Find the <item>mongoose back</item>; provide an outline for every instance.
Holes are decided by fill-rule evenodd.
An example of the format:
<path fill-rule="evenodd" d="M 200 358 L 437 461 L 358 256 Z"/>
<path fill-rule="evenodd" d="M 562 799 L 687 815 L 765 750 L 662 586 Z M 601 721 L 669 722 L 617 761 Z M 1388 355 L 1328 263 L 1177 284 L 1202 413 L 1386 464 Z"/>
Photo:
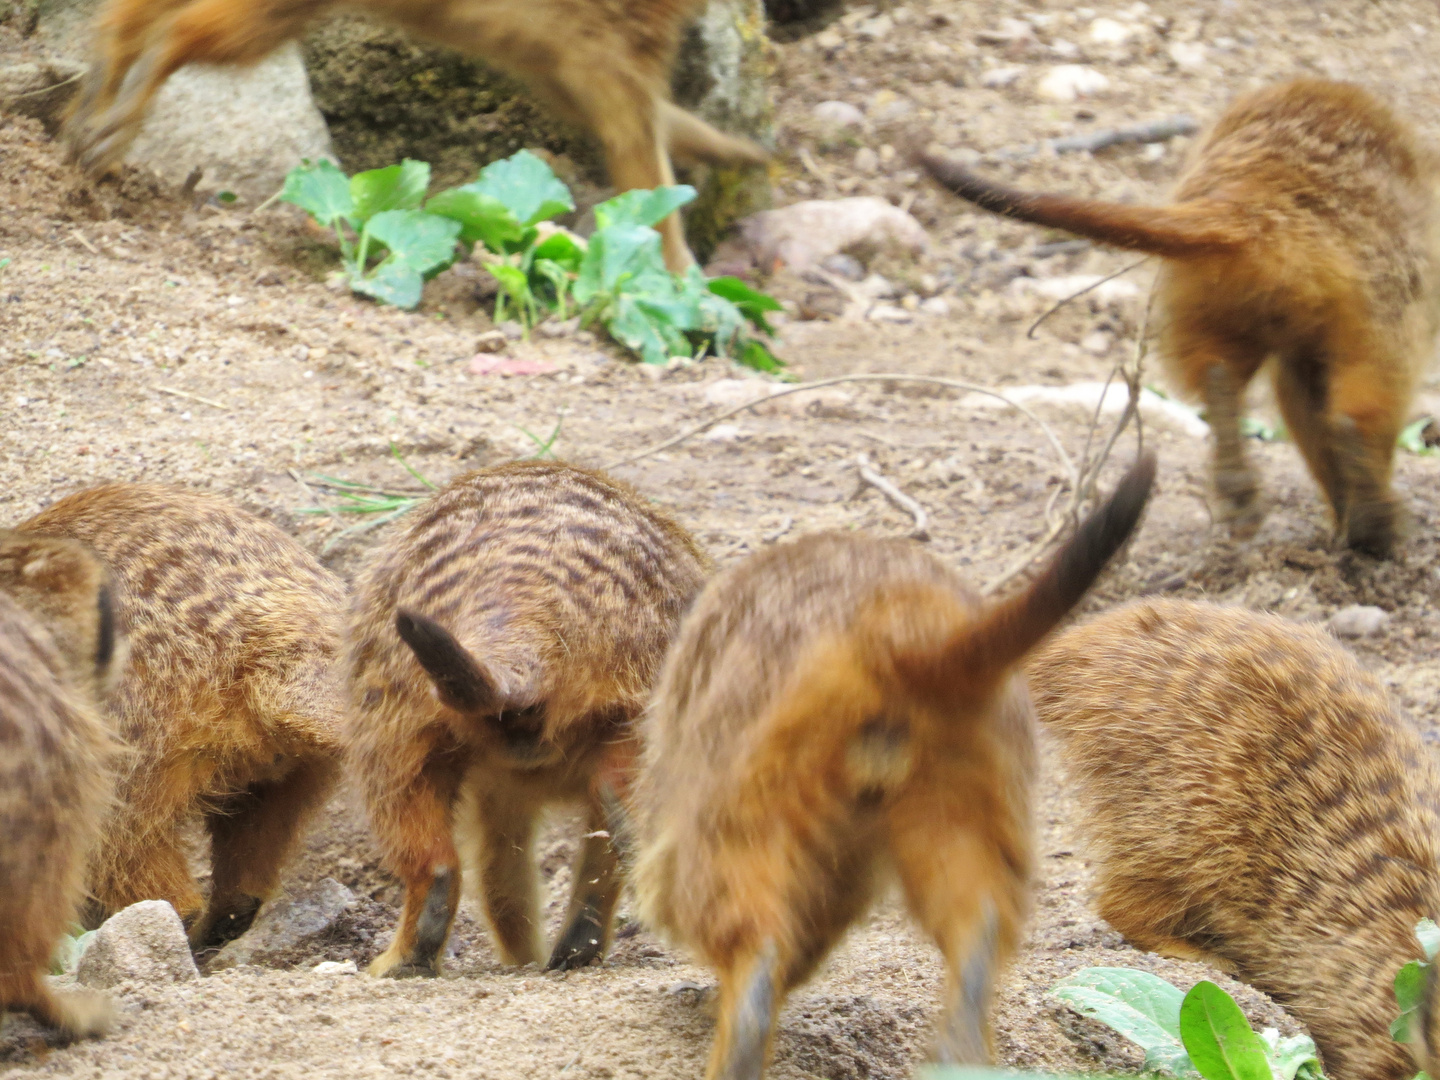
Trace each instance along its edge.
<path fill-rule="evenodd" d="M 318 805 L 333 781 L 340 748 L 341 695 L 337 667 L 346 597 L 342 584 L 283 531 L 212 495 L 161 485 L 115 483 L 70 494 L 17 528 L 25 534 L 70 537 L 91 546 L 109 566 L 119 619 L 131 637 L 130 663 L 106 710 L 133 751 L 119 779 L 118 800 L 92 864 L 90 922 L 142 899 L 167 899 L 186 922 L 195 948 L 215 946 L 243 932 L 278 884 L 279 870 L 306 813 Z M 212 887 L 204 902 L 185 858 L 181 827 L 200 816 L 211 839 Z"/>
<path fill-rule="evenodd" d="M 347 0 L 343 5 L 398 26 L 422 39 L 463 51 L 525 82 L 561 116 L 595 133 L 602 146 L 612 182 L 621 190 L 674 184 L 671 159 L 714 164 L 764 163 L 767 154 L 751 141 L 722 134 L 670 102 L 666 85 L 682 29 L 701 5 L 699 0 Z M 153 95 L 170 75 L 187 64 L 244 64 L 257 62 L 284 42 L 297 38 L 318 18 L 342 6 L 340 0 L 108 0 L 97 18 L 96 55 L 68 125 L 73 151 L 87 171 L 101 173 L 118 163 L 135 137 Z M 692 261 L 675 213 L 660 224 L 667 264 L 681 271 Z"/>
<path fill-rule="evenodd" d="M 53 994 L 45 979 L 53 949 L 76 918 L 84 890 L 85 863 L 110 802 L 118 745 L 97 706 L 97 696 L 107 691 L 123 655 L 103 569 L 98 559 L 79 543 L 0 532 L 0 838 L 0 1011 L 24 1010 L 69 1038 L 102 1034 L 114 1014 L 106 998 L 90 993 Z"/>
<path fill-rule="evenodd" d="M 697 600 L 670 653 L 643 725 L 643 765 L 633 790 L 628 834 L 638 851 L 634 879 L 643 917 L 718 969 L 721 1013 L 707 1077 L 755 1080 L 763 1070 L 778 1009 L 870 903 L 882 865 L 895 867 L 910 909 L 942 950 L 949 972 L 949 1003 L 937 1053 L 944 1062 L 981 1064 L 993 1054 L 988 1012 L 994 979 L 1015 948 L 1028 910 L 1033 860 L 1031 805 L 1035 762 L 1032 708 L 1015 665 L 1076 603 L 1135 526 L 1153 480 L 1153 455 L 1134 466 L 1110 501 L 1090 518 L 1039 579 L 1010 600 L 986 606 L 949 568 L 911 542 L 826 532 L 770 549 L 717 576 Z"/>
<path fill-rule="evenodd" d="M 504 961 L 517 964 L 541 960 L 540 918 L 531 845 L 537 814 L 546 803 L 573 802 L 587 807 L 588 827 L 575 864 L 572 899 L 548 966 L 580 966 L 604 954 L 621 883 L 606 827 L 605 802 L 622 792 L 634 752 L 630 721 L 640 711 L 684 610 L 703 582 L 709 562 L 683 529 L 628 487 L 598 473 L 554 463 L 518 462 L 461 475 L 410 516 L 394 540 L 383 547 L 359 579 L 349 635 L 350 714 L 347 735 L 351 767 L 366 796 L 373 825 L 389 864 L 405 884 L 404 907 L 394 940 L 369 969 L 376 975 L 436 974 L 461 890 L 458 836 Z"/>
<path fill-rule="evenodd" d="M 1054 638 L 1029 661 L 1030 684 L 1043 729 L 1056 736 L 1082 812 L 1077 821 L 1093 860 L 1099 914 L 1140 948 L 1217 965 L 1267 992 L 1310 1027 L 1327 1073 L 1336 1080 L 1408 1080 L 1416 1070 L 1405 1048 L 1392 1041 L 1387 1028 L 1398 1012 L 1392 988 L 1397 969 L 1420 954 L 1413 930 L 1419 918 L 1440 915 L 1440 777 L 1414 726 L 1395 712 L 1380 684 L 1322 630 L 1251 611 L 1195 602 L 1145 600 L 1120 608 Z"/>
<path fill-rule="evenodd" d="M 1433 348 L 1440 283 L 1437 268 L 1436 158 L 1386 105 L 1358 86 L 1304 79 L 1263 89 L 1236 100 L 1204 139 L 1167 207 L 1144 207 L 1017 191 L 980 178 L 949 159 L 926 155 L 925 164 L 944 186 L 987 210 L 1165 258 L 1155 293 L 1161 316 L 1160 347 L 1183 391 L 1204 400 L 1215 441 L 1214 477 L 1223 515 L 1237 536 L 1252 535 L 1262 518 L 1256 479 L 1247 460 L 1240 427 L 1243 389 L 1272 356 L 1274 389 L 1288 428 L 1334 512 L 1337 537 L 1349 546 L 1384 557 L 1395 544 L 1404 517 L 1390 487 L 1393 450 L 1420 374 Z"/>

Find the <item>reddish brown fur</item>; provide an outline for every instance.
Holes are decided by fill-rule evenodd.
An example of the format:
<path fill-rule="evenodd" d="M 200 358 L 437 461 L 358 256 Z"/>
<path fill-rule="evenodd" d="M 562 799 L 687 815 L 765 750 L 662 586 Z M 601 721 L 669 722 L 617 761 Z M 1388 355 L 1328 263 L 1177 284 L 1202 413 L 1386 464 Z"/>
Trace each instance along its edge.
<path fill-rule="evenodd" d="M 466 873 L 475 875 L 502 955 L 511 964 L 540 960 L 540 925 L 531 843 L 536 814 L 558 800 L 587 806 L 590 827 L 577 862 L 570 911 L 549 963 L 555 968 L 587 963 L 606 949 L 620 881 L 604 827 L 603 799 L 622 790 L 632 747 L 629 725 L 643 704 L 683 611 L 702 583 L 709 562 L 683 530 L 627 486 L 599 474 L 563 465 L 532 462 L 506 465 L 460 476 L 415 512 L 360 577 L 350 630 L 350 757 L 388 863 L 407 886 L 404 909 L 394 941 L 371 967 L 372 974 L 436 974 L 460 891 L 455 834 L 475 834 Z"/>
<path fill-rule="evenodd" d="M 951 1002 L 939 1049 L 941 1060 L 975 1064 L 991 1058 L 988 1003 L 996 972 L 1014 952 L 1028 908 L 1033 856 L 1030 804 L 1034 773 L 1033 712 L 1014 663 L 1069 610 L 1134 526 L 1153 476 L 1153 459 L 1133 471 L 1115 500 L 1091 520 L 1044 577 L 1014 600 L 986 608 L 956 574 L 915 544 L 830 532 L 771 549 L 718 576 L 698 599 L 669 655 L 644 726 L 644 765 L 634 798 L 641 849 L 634 879 L 644 916 L 719 970 L 720 1020 L 708 1077 L 758 1078 L 784 995 L 807 976 L 871 901 L 886 865 L 894 866 L 912 912 L 941 948 L 949 967 Z"/>
<path fill-rule="evenodd" d="M 1236 535 L 1251 535 L 1262 518 L 1256 479 L 1246 460 L 1240 426 L 1242 392 L 1268 358 L 1274 358 L 1274 387 L 1286 424 L 1335 514 L 1337 535 L 1353 547 L 1386 556 L 1397 538 L 1403 515 L 1390 487 L 1392 452 L 1435 338 L 1440 279 L 1437 271 L 1436 157 L 1388 107 L 1358 86 L 1304 79 L 1260 90 L 1236 101 L 1201 143 L 1169 207 L 1151 208 L 1016 191 L 979 178 L 947 159 L 927 156 L 926 164 L 942 183 L 985 208 L 1026 221 L 1063 228 L 1109 244 L 1166 256 L 1155 294 L 1161 310 L 1160 346 L 1183 391 L 1206 402 L 1215 439 L 1215 483 Z"/>
<path fill-rule="evenodd" d="M 119 616 L 133 642 L 129 669 L 106 710 L 135 752 L 120 779 L 117 811 L 107 824 L 92 872 L 93 921 L 142 899 L 167 899 L 187 921 L 195 947 L 215 945 L 244 931 L 260 903 L 272 894 L 303 817 L 329 791 L 339 751 L 340 694 L 335 670 L 346 594 L 342 585 L 288 535 L 217 497 L 178 488 L 141 484 L 109 484 L 65 497 L 18 528 L 29 534 L 70 537 L 86 542 L 106 561 L 114 582 Z M 204 903 L 186 861 L 180 830 L 198 815 L 210 831 L 213 885 Z"/>
<path fill-rule="evenodd" d="M 84 891 L 85 862 L 110 801 L 118 745 L 97 707 L 97 693 L 105 691 L 120 663 L 102 564 L 78 543 L 0 532 L 0 838 L 0 1012 L 24 1009 L 68 1038 L 100 1034 L 110 1025 L 114 1011 L 105 996 L 90 993 L 52 994 L 45 980 L 51 953 L 74 919 Z"/>
<path fill-rule="evenodd" d="M 622 190 L 674 183 L 670 157 L 716 164 L 763 163 L 765 152 L 748 140 L 723 135 L 668 101 L 667 82 L 681 31 L 700 0 L 352 0 L 344 5 L 397 25 L 423 39 L 466 52 L 524 81 L 564 117 L 595 132 L 603 146 L 612 182 Z M 190 63 L 245 64 L 257 62 L 285 41 L 299 37 L 313 21 L 341 6 L 341 0 L 108 0 L 97 22 L 97 55 L 68 126 L 73 149 L 86 169 L 98 174 L 117 164 L 136 135 L 152 96 L 173 72 Z M 680 271 L 692 261 L 674 213 L 660 224 L 668 265 Z"/>
<path fill-rule="evenodd" d="M 1392 987 L 1396 971 L 1420 952 L 1412 929 L 1420 918 L 1440 915 L 1440 775 L 1411 722 L 1397 715 L 1380 684 L 1320 629 L 1245 610 L 1191 602 L 1142 600 L 1066 632 L 1041 649 L 1029 663 L 1030 683 L 1043 729 L 1057 736 L 1082 812 L 1078 820 L 1094 858 L 1099 912 L 1140 948 L 1210 962 L 1267 991 L 1309 1026 L 1333 1080 L 1408 1080 L 1416 1070 L 1406 1049 L 1392 1042 L 1387 1027 L 1398 1011 Z"/>

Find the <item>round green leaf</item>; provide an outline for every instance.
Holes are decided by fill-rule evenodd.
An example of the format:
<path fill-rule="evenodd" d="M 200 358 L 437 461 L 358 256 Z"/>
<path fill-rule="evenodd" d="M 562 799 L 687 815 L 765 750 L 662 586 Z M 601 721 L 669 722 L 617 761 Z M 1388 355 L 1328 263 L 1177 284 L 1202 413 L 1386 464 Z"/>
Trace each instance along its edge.
<path fill-rule="evenodd" d="M 354 218 L 362 225 L 380 212 L 395 210 L 414 210 L 420 207 L 430 180 L 430 167 L 428 163 L 406 159 L 401 164 L 356 174 L 350 181 L 350 192 L 355 205 Z"/>
<path fill-rule="evenodd" d="M 507 159 L 491 163 L 482 170 L 478 179 L 460 190 L 472 190 L 494 198 L 507 207 L 522 225 L 528 226 L 573 210 L 574 203 L 568 188 L 555 175 L 546 163 L 528 150 L 521 150 Z"/>
<path fill-rule="evenodd" d="M 355 209 L 348 180 L 338 167 L 329 161 L 321 160 L 312 165 L 307 162 L 291 170 L 286 176 L 280 199 L 301 207 L 323 226 L 332 226 L 337 220 L 352 218 Z"/>
<path fill-rule="evenodd" d="M 654 226 L 675 210 L 696 198 L 696 190 L 688 185 L 661 186 L 653 190 L 636 189 L 624 192 L 595 206 L 597 228 L 619 225 L 637 225 Z"/>
<path fill-rule="evenodd" d="M 458 221 L 417 210 L 387 210 L 375 215 L 365 226 L 364 233 L 385 245 L 395 259 L 406 263 L 411 269 L 423 275 L 449 264 L 453 260 L 461 226 Z"/>
<path fill-rule="evenodd" d="M 470 244 L 481 243 L 492 252 L 503 253 L 506 244 L 518 242 L 524 234 L 524 228 L 507 207 L 497 199 L 467 186 L 448 190 L 438 194 L 425 204 L 425 211 L 458 221 L 461 225 L 461 238 Z"/>
<path fill-rule="evenodd" d="M 1203 981 L 1196 984 L 1183 999 L 1180 1010 L 1180 1026 L 1182 1042 L 1195 1067 L 1206 1080 L 1273 1080 L 1264 1045 L 1232 998 L 1213 982 Z"/>

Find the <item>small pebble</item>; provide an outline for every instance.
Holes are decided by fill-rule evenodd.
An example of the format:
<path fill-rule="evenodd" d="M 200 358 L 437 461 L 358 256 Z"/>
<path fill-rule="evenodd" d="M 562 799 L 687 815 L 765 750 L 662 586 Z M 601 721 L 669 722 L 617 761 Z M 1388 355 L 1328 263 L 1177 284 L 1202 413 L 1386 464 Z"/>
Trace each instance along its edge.
<path fill-rule="evenodd" d="M 320 975 L 349 975 L 358 974 L 358 969 L 356 963 L 352 958 L 344 961 L 324 961 L 316 965 L 311 969 L 313 973 Z"/>
<path fill-rule="evenodd" d="M 1080 98 L 1104 93 L 1110 88 L 1110 80 L 1104 74 L 1091 67 L 1075 64 L 1066 64 L 1051 68 L 1041 81 L 1037 88 L 1039 95 L 1054 101 L 1069 102 Z"/>
<path fill-rule="evenodd" d="M 837 100 L 828 100 L 818 103 L 812 110 L 813 117 L 824 125 L 836 130 L 858 129 L 864 126 L 864 116 L 860 109 L 849 103 Z"/>
<path fill-rule="evenodd" d="M 1351 605 L 1334 612 L 1329 621 L 1329 628 L 1337 637 L 1355 639 L 1376 636 L 1382 632 L 1392 617 L 1381 608 L 1370 605 Z"/>

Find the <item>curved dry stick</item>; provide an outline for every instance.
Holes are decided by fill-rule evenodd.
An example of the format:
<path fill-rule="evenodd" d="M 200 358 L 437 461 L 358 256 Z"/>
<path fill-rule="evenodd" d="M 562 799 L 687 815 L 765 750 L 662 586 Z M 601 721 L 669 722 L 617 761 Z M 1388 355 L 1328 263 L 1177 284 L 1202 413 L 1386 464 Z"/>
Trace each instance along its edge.
<path fill-rule="evenodd" d="M 634 454 L 603 466 L 606 472 L 679 445 L 721 421 L 762 404 L 790 394 L 846 383 L 863 382 L 905 382 L 945 386 L 996 398 L 1034 422 L 1040 429 L 1056 453 L 1073 488 L 1080 483 L 1080 474 L 1050 426 L 1031 410 L 993 389 L 946 377 L 912 375 L 896 373 L 866 373 L 833 377 L 792 385 L 772 392 L 765 397 L 724 410 L 690 429 Z"/>
<path fill-rule="evenodd" d="M 857 456 L 856 463 L 861 480 L 878 490 L 897 506 L 910 514 L 915 521 L 909 534 L 910 538 L 920 541 L 927 541 L 931 538 L 928 529 L 928 516 L 924 508 L 918 501 L 907 495 L 875 469 L 871 460 L 867 454 L 862 453 Z"/>
<path fill-rule="evenodd" d="M 1026 338 L 1033 340 L 1037 328 L 1054 314 L 1075 300 L 1111 281 L 1148 262 L 1152 256 L 1146 256 L 1082 288 L 1057 302 L 1034 321 L 1026 332 Z"/>

